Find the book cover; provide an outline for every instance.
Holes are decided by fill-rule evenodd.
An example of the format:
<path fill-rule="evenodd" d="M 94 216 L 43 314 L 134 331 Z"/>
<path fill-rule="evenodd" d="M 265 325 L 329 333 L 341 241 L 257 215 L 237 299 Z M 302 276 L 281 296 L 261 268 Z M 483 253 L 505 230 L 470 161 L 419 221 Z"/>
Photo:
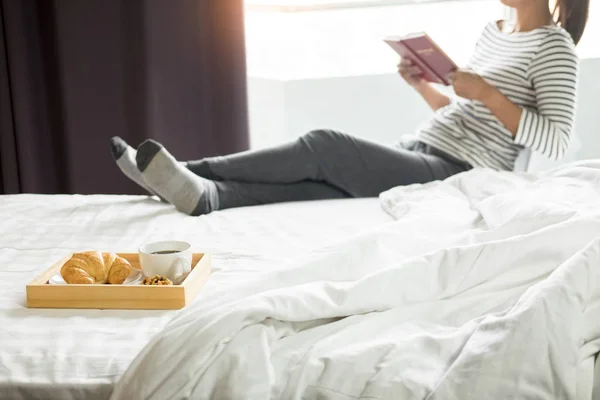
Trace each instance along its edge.
<path fill-rule="evenodd" d="M 388 37 L 383 40 L 403 58 L 410 59 L 423 73 L 422 77 L 429 82 L 441 84 L 448 86 L 451 83 L 446 78 L 449 73 L 459 68 L 434 41 L 425 33 L 414 33 L 409 35 L 400 37 Z"/>

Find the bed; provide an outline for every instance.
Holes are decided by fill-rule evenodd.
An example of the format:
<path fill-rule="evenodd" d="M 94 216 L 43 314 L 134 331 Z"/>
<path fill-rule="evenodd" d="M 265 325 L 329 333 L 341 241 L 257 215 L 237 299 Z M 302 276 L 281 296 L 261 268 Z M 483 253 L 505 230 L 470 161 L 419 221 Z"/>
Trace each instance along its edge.
<path fill-rule="evenodd" d="M 485 170 L 468 172 L 448 181 L 389 190 L 379 198 L 292 203 L 228 210 L 197 218 L 184 216 L 153 198 L 133 196 L 65 196 L 19 195 L 0 198 L 0 399 L 27 399 L 302 398 L 446 398 L 451 393 L 489 394 L 510 392 L 485 380 L 499 375 L 479 375 L 479 385 L 464 379 L 466 371 L 501 371 L 507 379 L 523 360 L 530 361 L 531 380 L 523 379 L 525 393 L 551 393 L 565 399 L 592 400 L 596 357 L 600 347 L 600 269 L 592 267 L 600 258 L 600 160 L 570 165 L 539 175 L 497 173 Z M 181 311 L 46 310 L 25 308 L 25 284 L 67 252 L 95 248 L 111 251 L 134 251 L 145 242 L 180 238 L 213 255 L 214 272 L 193 305 Z M 523 353 L 498 370 L 498 364 L 508 359 L 492 346 L 463 360 L 474 337 L 498 325 L 489 325 L 489 316 L 505 322 L 513 341 L 504 338 L 500 343 L 520 343 L 520 348 L 504 349 L 509 354 Z M 561 319 L 533 319 L 547 332 L 525 324 L 527 313 L 546 314 L 534 305 L 560 303 L 555 287 L 566 290 L 572 275 L 575 302 L 557 305 Z M 413 349 L 407 352 L 405 383 L 392 377 L 401 375 L 390 350 L 397 337 L 415 338 L 400 341 Z M 507 253 L 506 265 L 485 259 L 486 252 Z M 469 283 L 481 261 L 491 275 Z M 545 361 L 550 372 L 536 375 L 532 371 Z M 509 331 L 516 326 L 526 330 L 533 343 L 523 343 L 523 330 Z M 514 269 L 524 261 L 530 264 L 531 273 Z M 460 265 L 456 283 L 448 265 Z M 572 329 L 559 329 L 560 321 L 574 324 Z M 575 291 L 587 277 L 586 293 Z M 565 234 L 564 243 L 547 239 Z M 518 305 L 522 306 L 519 316 L 509 313 Z M 462 328 L 449 320 L 465 320 Z M 597 285 L 588 282 L 599 277 Z"/>

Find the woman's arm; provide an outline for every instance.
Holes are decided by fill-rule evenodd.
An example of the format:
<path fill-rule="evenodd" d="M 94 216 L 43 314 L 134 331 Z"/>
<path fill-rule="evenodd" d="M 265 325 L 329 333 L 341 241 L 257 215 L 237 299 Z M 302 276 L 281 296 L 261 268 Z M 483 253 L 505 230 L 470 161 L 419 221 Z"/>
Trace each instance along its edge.
<path fill-rule="evenodd" d="M 513 138 L 516 136 L 521 118 L 523 113 L 523 109 L 514 103 L 497 89 L 490 85 L 489 90 L 482 96 L 481 101 L 512 134 Z"/>
<path fill-rule="evenodd" d="M 449 97 L 441 93 L 429 83 L 423 80 L 415 87 L 415 88 L 431 108 L 435 111 L 446 106 L 450 104 L 450 100 Z"/>
<path fill-rule="evenodd" d="M 402 78 L 419 93 L 433 110 L 435 111 L 450 104 L 450 99 L 445 95 L 441 93 L 428 82 L 422 78 L 422 71 L 409 60 L 403 58 L 398 66 L 398 71 Z"/>
<path fill-rule="evenodd" d="M 550 158 L 557 159 L 563 156 L 570 143 L 574 122 L 578 76 L 578 59 L 572 46 L 563 35 L 555 34 L 549 36 L 541 46 L 530 66 L 528 73 L 535 93 L 537 110 L 523 108 L 515 104 L 496 88 L 471 71 L 459 70 L 451 76 L 457 95 L 482 102 L 511 133 L 516 143 L 540 152 Z"/>
<path fill-rule="evenodd" d="M 579 61 L 572 44 L 563 35 L 556 33 L 547 38 L 529 67 L 529 77 L 535 91 L 537 110 L 523 109 L 514 140 L 518 144 L 538 151 L 552 159 L 558 159 L 562 157 L 570 145 L 574 125 L 579 68 Z"/>

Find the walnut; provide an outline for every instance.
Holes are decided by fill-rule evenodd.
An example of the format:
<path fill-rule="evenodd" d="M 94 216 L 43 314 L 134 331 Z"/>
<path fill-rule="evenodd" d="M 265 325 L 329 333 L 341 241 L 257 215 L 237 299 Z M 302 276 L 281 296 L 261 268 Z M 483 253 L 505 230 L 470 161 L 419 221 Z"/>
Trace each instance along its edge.
<path fill-rule="evenodd" d="M 158 275 L 153 276 L 155 277 L 146 277 L 142 283 L 144 285 L 172 285 L 173 283 L 167 277 Z"/>

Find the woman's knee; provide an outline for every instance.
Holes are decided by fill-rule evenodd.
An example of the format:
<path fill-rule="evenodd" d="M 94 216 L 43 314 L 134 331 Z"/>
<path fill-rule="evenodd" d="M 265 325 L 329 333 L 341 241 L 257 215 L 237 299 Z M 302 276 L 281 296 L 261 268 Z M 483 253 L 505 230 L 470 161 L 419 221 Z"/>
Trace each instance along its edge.
<path fill-rule="evenodd" d="M 322 146 L 326 146 L 330 144 L 339 144 L 340 141 L 344 139 L 347 135 L 337 131 L 328 129 L 316 129 L 309 132 L 300 137 L 300 141 L 307 144 L 311 147 Z"/>

